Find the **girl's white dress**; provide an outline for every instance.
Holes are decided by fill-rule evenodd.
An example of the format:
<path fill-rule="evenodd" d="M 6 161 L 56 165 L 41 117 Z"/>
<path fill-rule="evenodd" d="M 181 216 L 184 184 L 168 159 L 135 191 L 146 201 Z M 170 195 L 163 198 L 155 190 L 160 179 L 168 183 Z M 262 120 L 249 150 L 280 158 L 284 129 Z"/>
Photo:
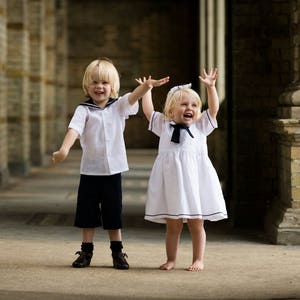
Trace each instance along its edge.
<path fill-rule="evenodd" d="M 189 127 L 190 130 L 194 137 L 193 139 L 184 128 L 180 130 L 180 143 L 178 144 L 171 141 L 172 134 L 174 129 L 169 121 L 165 120 L 164 115 L 158 112 L 153 112 L 148 129 L 160 137 L 158 155 L 153 166 L 148 187 L 148 195 L 146 206 L 145 219 L 153 222 L 162 223 L 166 223 L 165 218 L 183 219 L 185 223 L 188 219 L 201 219 L 215 221 L 227 218 L 227 213 L 224 199 L 219 180 L 216 172 L 208 156 L 207 143 L 207 137 L 217 126 L 217 121 L 210 116 L 207 109 L 202 114 L 200 119 Z"/>

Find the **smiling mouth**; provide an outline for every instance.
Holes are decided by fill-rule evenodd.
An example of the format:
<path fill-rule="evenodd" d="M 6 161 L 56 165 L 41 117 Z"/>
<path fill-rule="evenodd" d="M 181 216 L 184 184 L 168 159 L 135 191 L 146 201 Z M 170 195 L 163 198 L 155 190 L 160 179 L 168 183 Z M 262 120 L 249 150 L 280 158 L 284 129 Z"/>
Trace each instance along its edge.
<path fill-rule="evenodd" d="M 185 113 L 184 116 L 186 118 L 191 118 L 194 116 L 190 113 Z"/>

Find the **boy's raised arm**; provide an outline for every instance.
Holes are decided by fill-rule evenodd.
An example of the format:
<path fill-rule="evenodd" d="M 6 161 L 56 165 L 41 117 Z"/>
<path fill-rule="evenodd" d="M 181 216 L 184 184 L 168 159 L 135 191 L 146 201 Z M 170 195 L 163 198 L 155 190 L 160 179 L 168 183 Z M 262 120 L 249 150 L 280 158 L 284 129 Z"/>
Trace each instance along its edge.
<path fill-rule="evenodd" d="M 149 122 L 151 117 L 153 110 L 154 112 L 154 108 L 152 99 L 152 95 L 151 90 L 153 89 L 150 89 L 142 98 L 142 108 L 145 115 Z M 143 79 L 139 78 L 140 79 L 136 79 L 136 80 L 141 86 L 146 80 L 145 76 Z"/>

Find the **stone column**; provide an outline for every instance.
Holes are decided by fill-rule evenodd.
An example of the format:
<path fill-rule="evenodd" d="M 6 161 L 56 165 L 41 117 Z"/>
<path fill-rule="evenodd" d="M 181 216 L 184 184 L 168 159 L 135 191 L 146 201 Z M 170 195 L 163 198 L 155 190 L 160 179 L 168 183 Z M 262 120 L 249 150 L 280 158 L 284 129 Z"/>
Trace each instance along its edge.
<path fill-rule="evenodd" d="M 67 0 L 56 1 L 56 72 L 55 109 L 55 144 L 56 148 L 60 146 L 66 131 L 67 107 L 67 87 L 68 81 L 67 77 L 68 71 L 68 43 L 67 4 Z"/>
<path fill-rule="evenodd" d="M 7 21 L 7 11 L 6 0 L 0 0 L 0 187 L 6 186 L 8 181 L 8 162 L 7 139 L 7 88 L 6 90 L 7 82 L 6 78 L 7 58 L 7 27 L 6 29 Z"/>
<path fill-rule="evenodd" d="M 46 151 L 51 152 L 55 150 L 55 105 L 56 83 L 56 76 L 59 74 L 56 74 L 56 10 L 55 6 L 56 4 L 54 0 L 49 0 L 45 2 L 46 7 L 45 26 L 46 57 L 46 97 L 45 101 L 46 111 L 45 113 L 46 117 Z"/>
<path fill-rule="evenodd" d="M 45 25 L 45 0 L 29 0 L 29 12 L 30 50 L 30 108 L 31 138 L 31 150 L 30 152 L 32 164 L 37 165 L 43 165 L 44 163 L 48 162 L 46 154 L 46 102 L 46 86 L 45 82 L 46 66 Z"/>
<path fill-rule="evenodd" d="M 279 109 L 279 114 L 281 118 L 273 121 L 271 126 L 271 130 L 274 134 L 276 140 L 277 154 L 276 162 L 278 169 L 278 197 L 272 204 L 265 221 L 265 230 L 269 238 L 273 243 L 282 244 L 300 244 L 300 85 L 297 83 L 288 88 L 280 97 L 280 102 L 282 106 Z"/>
<path fill-rule="evenodd" d="M 273 121 L 271 125 L 271 131 L 273 132 L 277 142 L 277 156 L 278 180 L 279 184 L 278 189 L 278 196 L 272 204 L 265 221 L 265 229 L 271 241 L 280 244 L 300 244 L 300 78 L 300 63 L 299 52 L 300 48 L 299 44 L 300 32 L 299 34 L 300 22 L 300 1 L 290 1 L 291 7 L 292 24 L 291 29 L 292 36 L 291 41 L 291 61 L 293 82 L 282 94 L 279 99 L 279 107 L 278 111 L 279 119 Z"/>
<path fill-rule="evenodd" d="M 199 74 L 202 73 L 202 67 L 206 68 L 208 71 L 213 67 L 217 67 L 219 76 L 216 85 L 220 101 L 220 110 L 218 116 L 218 120 L 219 128 L 208 138 L 210 157 L 211 157 L 216 168 L 221 181 L 222 181 L 223 191 L 226 192 L 227 186 L 226 173 L 227 175 L 227 167 L 226 160 L 224 160 L 224 153 L 227 153 L 227 115 L 225 97 L 225 80 L 226 76 L 225 71 L 225 5 L 225 0 L 212 1 L 210 0 L 199 0 L 199 31 L 200 35 L 199 40 Z M 207 92 L 205 86 L 200 83 L 200 96 L 203 103 L 205 106 L 207 103 Z"/>
<path fill-rule="evenodd" d="M 7 43 L 8 47 L 7 72 L 7 96 L 8 118 L 8 146 L 9 168 L 11 174 L 20 175 L 27 175 L 30 167 L 29 156 L 30 139 L 29 136 L 30 129 L 29 128 L 29 41 L 27 5 L 27 0 L 11 0 L 7 2 L 7 15 L 8 21 L 7 26 L 8 36 Z"/>

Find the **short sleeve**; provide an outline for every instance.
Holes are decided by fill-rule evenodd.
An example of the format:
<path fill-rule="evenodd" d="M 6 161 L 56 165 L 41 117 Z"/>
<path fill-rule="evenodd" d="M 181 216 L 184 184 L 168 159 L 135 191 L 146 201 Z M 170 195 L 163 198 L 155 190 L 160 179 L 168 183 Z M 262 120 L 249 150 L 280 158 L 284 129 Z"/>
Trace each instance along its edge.
<path fill-rule="evenodd" d="M 208 136 L 214 129 L 218 128 L 217 120 L 214 117 L 213 119 L 209 113 L 209 110 L 204 110 L 200 118 L 196 123 L 197 128 L 205 135 Z"/>
<path fill-rule="evenodd" d="M 125 95 L 120 97 L 117 102 L 119 107 L 120 114 L 124 117 L 127 118 L 131 115 L 136 115 L 138 111 L 139 107 L 138 101 L 136 101 L 132 106 L 129 102 L 129 97 L 130 93 L 125 94 Z"/>
<path fill-rule="evenodd" d="M 88 110 L 83 106 L 78 106 L 75 111 L 73 116 L 69 124 L 68 128 L 71 129 L 69 128 L 76 130 L 79 134 L 81 136 L 83 132 L 88 114 Z"/>
<path fill-rule="evenodd" d="M 152 131 L 154 133 L 158 136 L 160 136 L 162 131 L 163 125 L 165 121 L 164 119 L 164 115 L 161 113 L 154 111 L 153 110 L 150 120 L 148 130 Z"/>

